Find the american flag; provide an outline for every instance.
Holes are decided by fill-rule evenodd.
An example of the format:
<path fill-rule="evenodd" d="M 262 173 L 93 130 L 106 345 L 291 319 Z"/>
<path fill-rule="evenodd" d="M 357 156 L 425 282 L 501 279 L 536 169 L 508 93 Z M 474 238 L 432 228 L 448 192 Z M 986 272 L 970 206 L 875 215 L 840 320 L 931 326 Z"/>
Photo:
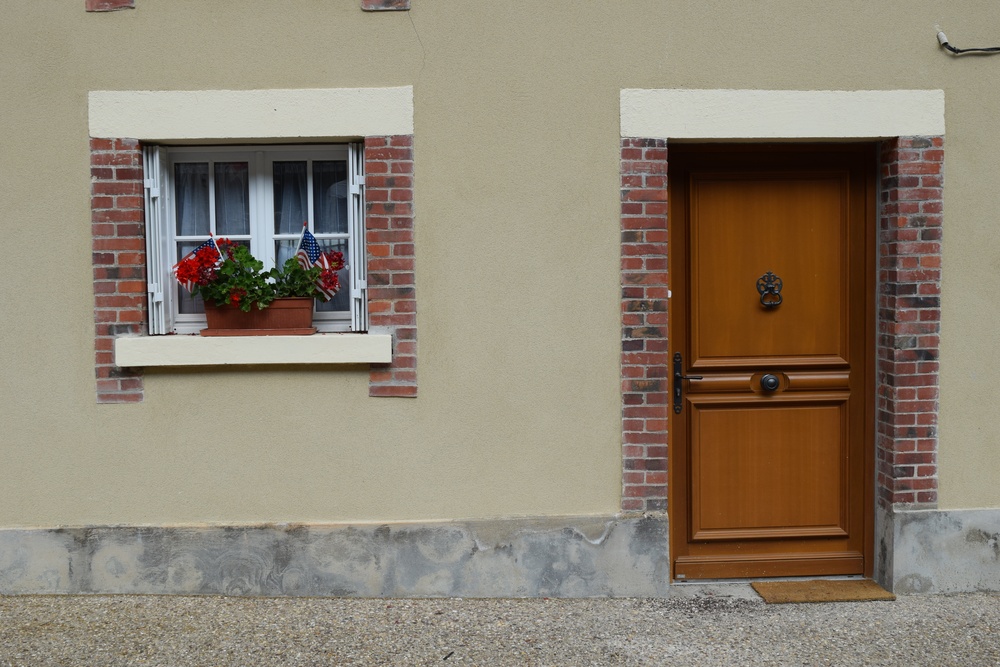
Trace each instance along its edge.
<path fill-rule="evenodd" d="M 304 270 L 309 270 L 312 266 L 317 266 L 323 271 L 330 269 L 331 265 L 329 258 L 322 252 L 318 242 L 312 233 L 305 229 L 302 236 L 296 256 L 297 261 Z M 321 277 L 315 283 L 319 292 L 326 296 L 327 300 L 332 298 L 336 293 L 325 288 Z"/>
<path fill-rule="evenodd" d="M 302 236 L 296 258 L 301 267 L 305 270 L 309 270 L 317 261 L 322 255 L 320 246 L 313 234 L 307 229 L 305 229 Z"/>
<path fill-rule="evenodd" d="M 221 256 L 214 240 L 211 238 L 206 241 L 187 254 L 172 267 L 172 272 L 177 279 L 177 270 L 180 265 L 186 261 L 192 258 L 200 251 L 207 248 L 213 250 L 216 256 L 217 265 L 221 260 Z M 178 277 L 178 282 L 190 292 L 197 284 L 195 281 L 190 279 L 182 282 Z"/>

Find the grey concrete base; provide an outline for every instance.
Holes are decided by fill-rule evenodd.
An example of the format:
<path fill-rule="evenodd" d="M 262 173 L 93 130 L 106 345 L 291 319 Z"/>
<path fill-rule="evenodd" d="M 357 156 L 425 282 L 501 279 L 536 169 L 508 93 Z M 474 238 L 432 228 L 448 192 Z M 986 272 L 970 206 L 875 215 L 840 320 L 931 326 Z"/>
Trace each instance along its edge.
<path fill-rule="evenodd" d="M 666 515 L 629 517 L 567 517 L 411 524 L 356 525 L 273 525 L 246 527 L 103 527 L 0 530 L 0 594 L 77 593 L 211 594 L 280 596 L 497 597 L 667 596 L 669 591 L 668 526 Z"/>
<path fill-rule="evenodd" d="M 942 593 L 1000 591 L 1000 509 L 948 510 L 909 510 L 897 508 L 893 510 L 879 509 L 876 514 L 876 577 L 882 585 L 897 593 Z"/>

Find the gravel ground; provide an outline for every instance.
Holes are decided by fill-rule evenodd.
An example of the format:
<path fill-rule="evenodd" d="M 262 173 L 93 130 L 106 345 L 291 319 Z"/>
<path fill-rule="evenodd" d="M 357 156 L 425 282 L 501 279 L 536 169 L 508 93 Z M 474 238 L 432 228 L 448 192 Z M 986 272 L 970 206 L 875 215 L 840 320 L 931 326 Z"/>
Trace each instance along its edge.
<path fill-rule="evenodd" d="M 713 593 L 666 599 L 500 600 L 470 599 L 392 600 L 122 596 L 48 596 L 0 597 L 0 667 L 159 665 L 180 666 L 357 665 L 856 665 L 1000 665 L 1000 595 L 908 596 L 893 602 L 769 605 L 748 596 Z"/>

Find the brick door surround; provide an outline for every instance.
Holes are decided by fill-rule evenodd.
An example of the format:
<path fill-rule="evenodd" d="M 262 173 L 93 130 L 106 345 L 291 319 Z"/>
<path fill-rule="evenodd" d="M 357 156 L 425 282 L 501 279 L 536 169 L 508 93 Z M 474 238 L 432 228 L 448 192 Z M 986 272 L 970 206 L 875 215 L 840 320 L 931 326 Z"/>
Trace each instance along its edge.
<path fill-rule="evenodd" d="M 937 438 L 944 143 L 941 136 L 896 137 L 880 142 L 877 262 L 876 420 L 875 447 L 876 501 L 881 508 L 901 506 L 931 510 L 937 506 Z M 668 218 L 668 140 L 628 136 L 621 140 L 621 280 L 622 512 L 667 512 L 667 473 L 670 412 L 669 345 L 667 324 L 669 315 Z"/>

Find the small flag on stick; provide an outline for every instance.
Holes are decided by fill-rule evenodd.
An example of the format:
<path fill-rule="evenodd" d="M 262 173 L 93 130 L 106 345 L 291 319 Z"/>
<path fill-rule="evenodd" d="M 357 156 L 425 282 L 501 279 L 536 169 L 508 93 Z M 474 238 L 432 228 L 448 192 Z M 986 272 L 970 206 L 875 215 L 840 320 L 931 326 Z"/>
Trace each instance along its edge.
<path fill-rule="evenodd" d="M 307 271 L 314 266 L 318 266 L 322 271 L 315 283 L 316 288 L 328 300 L 333 298 L 340 285 L 335 272 L 343 266 L 334 267 L 331 263 L 330 256 L 322 251 L 318 242 L 312 233 L 304 227 L 296 257 L 300 266 Z"/>
<path fill-rule="evenodd" d="M 309 270 L 317 261 L 322 255 L 320 246 L 313 234 L 306 229 L 304 229 L 296 256 L 298 262 L 304 270 Z"/>

